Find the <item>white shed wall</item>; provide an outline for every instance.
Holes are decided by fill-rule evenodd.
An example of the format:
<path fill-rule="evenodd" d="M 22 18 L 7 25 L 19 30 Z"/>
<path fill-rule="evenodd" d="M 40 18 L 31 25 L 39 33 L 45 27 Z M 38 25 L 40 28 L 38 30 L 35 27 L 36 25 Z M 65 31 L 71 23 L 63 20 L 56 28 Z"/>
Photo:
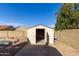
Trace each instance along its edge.
<path fill-rule="evenodd" d="M 35 44 L 36 40 L 35 39 L 35 29 L 33 28 L 29 29 L 27 31 L 27 37 L 31 44 Z"/>
<path fill-rule="evenodd" d="M 47 28 L 47 32 L 49 35 L 49 44 L 54 44 L 54 29 Z"/>

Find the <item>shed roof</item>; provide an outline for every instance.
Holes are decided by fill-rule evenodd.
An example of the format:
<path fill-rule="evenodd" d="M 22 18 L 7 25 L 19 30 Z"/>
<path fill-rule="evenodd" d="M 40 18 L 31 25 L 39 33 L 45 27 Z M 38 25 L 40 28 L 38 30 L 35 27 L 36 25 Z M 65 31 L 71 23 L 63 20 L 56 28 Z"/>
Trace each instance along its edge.
<path fill-rule="evenodd" d="M 50 27 L 40 24 L 33 26 L 29 28 L 26 29 L 28 29 L 39 26 L 43 26 L 51 29 L 55 29 Z"/>

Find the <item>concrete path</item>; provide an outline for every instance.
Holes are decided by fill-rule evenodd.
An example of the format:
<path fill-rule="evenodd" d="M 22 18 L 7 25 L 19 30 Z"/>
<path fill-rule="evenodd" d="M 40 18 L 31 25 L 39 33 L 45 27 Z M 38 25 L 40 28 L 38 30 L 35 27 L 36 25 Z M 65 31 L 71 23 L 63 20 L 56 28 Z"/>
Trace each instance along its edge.
<path fill-rule="evenodd" d="M 79 56 L 79 52 L 76 51 L 78 50 L 76 50 L 67 44 L 63 42 L 59 41 L 57 41 L 55 45 L 56 48 L 58 48 L 56 49 L 60 51 L 62 55 L 67 56 Z"/>
<path fill-rule="evenodd" d="M 15 56 L 63 56 L 61 54 L 56 48 L 48 46 L 42 45 L 26 45 L 25 47 L 18 52 Z"/>

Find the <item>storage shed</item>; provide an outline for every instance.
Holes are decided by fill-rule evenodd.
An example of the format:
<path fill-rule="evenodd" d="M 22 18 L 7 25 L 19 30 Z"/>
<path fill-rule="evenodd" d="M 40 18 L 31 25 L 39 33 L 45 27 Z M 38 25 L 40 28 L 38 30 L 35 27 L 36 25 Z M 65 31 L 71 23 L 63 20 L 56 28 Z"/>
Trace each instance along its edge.
<path fill-rule="evenodd" d="M 27 40 L 32 44 L 47 44 L 45 43 L 50 44 L 54 44 L 54 29 L 51 28 L 43 25 L 37 25 L 35 26 L 34 26 L 30 28 L 27 29 Z"/>

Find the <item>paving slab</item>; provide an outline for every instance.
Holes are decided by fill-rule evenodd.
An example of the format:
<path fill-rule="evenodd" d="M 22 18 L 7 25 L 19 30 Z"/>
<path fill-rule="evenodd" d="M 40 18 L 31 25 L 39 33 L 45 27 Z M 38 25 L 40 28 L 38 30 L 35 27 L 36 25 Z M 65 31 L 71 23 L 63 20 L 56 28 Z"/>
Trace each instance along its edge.
<path fill-rule="evenodd" d="M 62 56 L 62 54 L 55 48 L 50 46 L 42 45 L 26 45 L 25 47 L 18 52 L 15 56 Z"/>

